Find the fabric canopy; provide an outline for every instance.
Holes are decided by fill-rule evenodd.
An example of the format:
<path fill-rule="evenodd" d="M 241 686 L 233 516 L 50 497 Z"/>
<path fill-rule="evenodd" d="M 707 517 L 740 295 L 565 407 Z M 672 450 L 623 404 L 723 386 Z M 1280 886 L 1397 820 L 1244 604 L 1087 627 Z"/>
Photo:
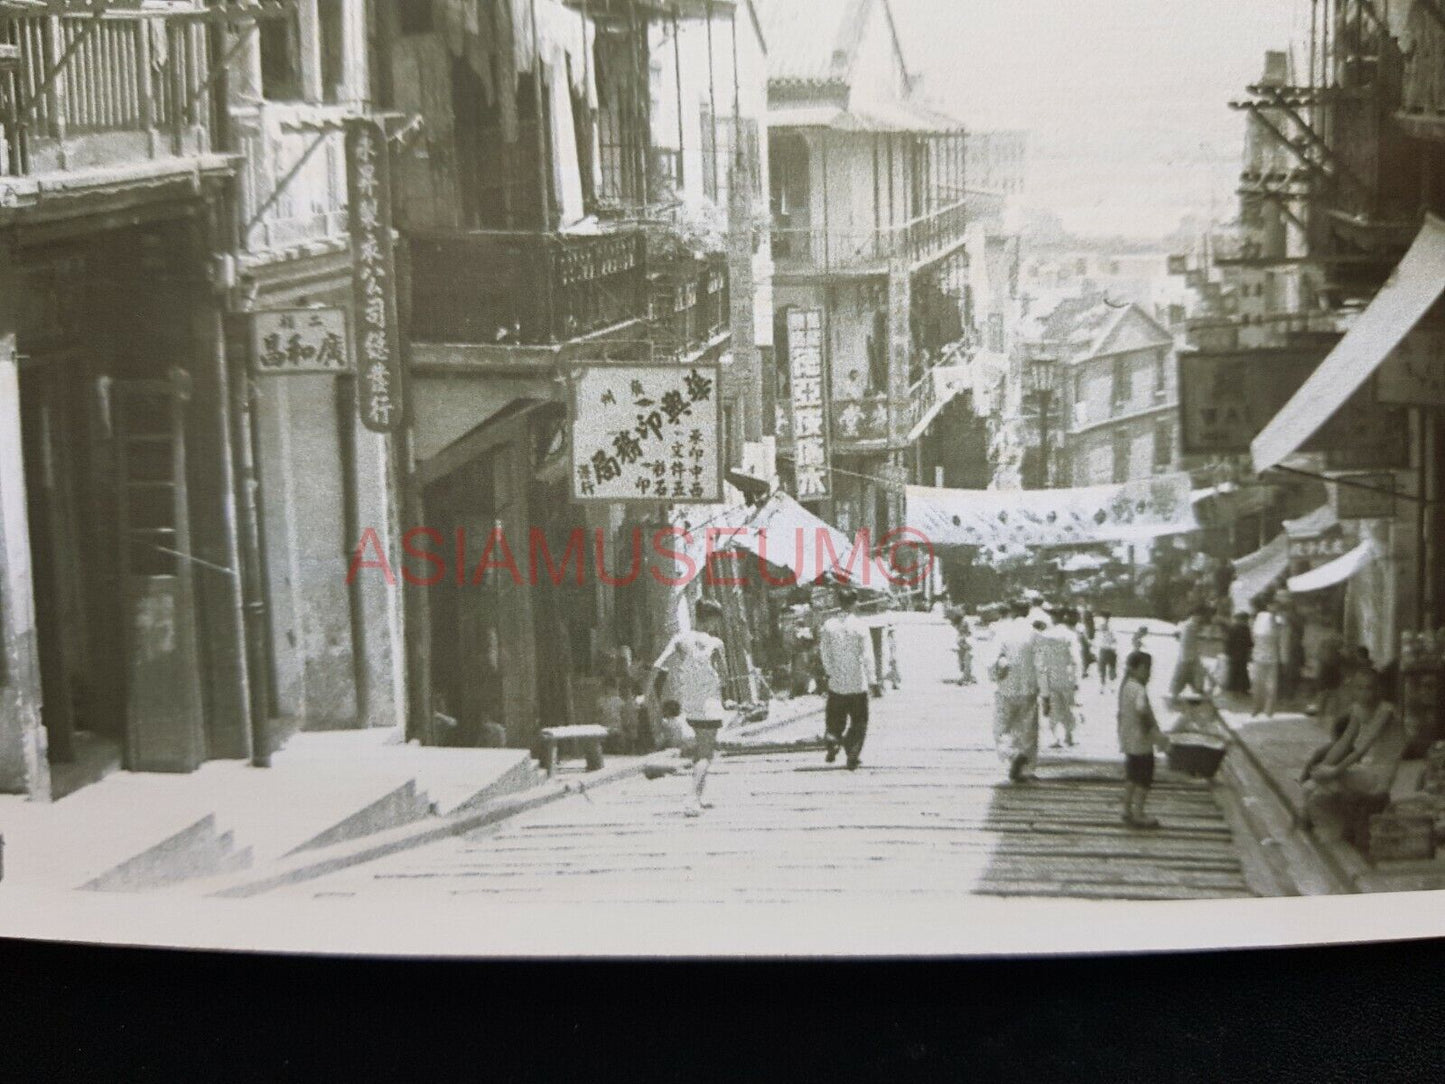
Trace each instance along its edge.
<path fill-rule="evenodd" d="M 1337 526 L 1339 522 L 1336 510 L 1327 502 L 1298 519 L 1284 521 L 1283 526 L 1288 537 L 1298 539 L 1314 538 Z"/>
<path fill-rule="evenodd" d="M 1367 540 L 1345 554 L 1327 563 L 1288 580 L 1287 586 L 1291 593 L 1305 593 L 1324 589 L 1344 582 L 1352 577 L 1372 561 L 1376 555 L 1373 543 Z"/>
<path fill-rule="evenodd" d="M 1236 612 L 1248 612 L 1254 598 L 1263 592 L 1277 579 L 1287 571 L 1289 558 L 1288 551 L 1288 535 L 1281 533 L 1265 546 L 1250 554 L 1233 562 L 1235 577 L 1229 588 L 1231 602 Z"/>
<path fill-rule="evenodd" d="M 1397 346 L 1445 290 L 1445 220 L 1429 214 L 1414 243 L 1383 286 L 1334 349 L 1250 445 L 1255 469 L 1261 471 L 1271 468 L 1299 448 L 1346 403 Z"/>
<path fill-rule="evenodd" d="M 864 589 L 888 592 L 890 584 L 889 570 L 878 560 L 863 552 L 853 559 L 854 541 L 808 510 L 786 493 L 777 492 L 767 501 L 726 544 L 747 550 L 765 559 L 769 565 L 788 571 L 797 584 L 814 584 L 830 572 L 838 579 Z"/>
<path fill-rule="evenodd" d="M 965 490 L 907 486 L 907 527 L 927 538 L 933 546 L 968 546 L 1004 550 L 1014 547 L 1049 547 L 1120 541 L 1140 542 L 1164 535 L 1184 533 L 1199 529 L 1191 504 L 1189 475 L 1181 472 L 1129 483 L 1065 489 L 1025 490 Z"/>

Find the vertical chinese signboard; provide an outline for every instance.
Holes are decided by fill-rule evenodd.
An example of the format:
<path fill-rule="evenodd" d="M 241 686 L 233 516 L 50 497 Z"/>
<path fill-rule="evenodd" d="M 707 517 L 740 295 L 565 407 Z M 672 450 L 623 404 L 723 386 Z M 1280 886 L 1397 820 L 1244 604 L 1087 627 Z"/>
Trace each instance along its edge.
<path fill-rule="evenodd" d="M 358 370 L 358 403 L 363 425 L 374 432 L 395 432 L 401 425 L 404 408 L 396 308 L 396 291 L 390 209 L 389 151 L 385 133 L 378 121 L 362 118 L 347 121 L 346 152 L 349 199 L 349 223 L 352 240 Z"/>
<path fill-rule="evenodd" d="M 787 325 L 792 407 L 792 428 L 797 496 L 801 501 L 828 498 L 830 490 L 826 417 L 825 386 L 822 355 L 822 312 L 815 309 L 793 309 L 787 313 Z"/>
<path fill-rule="evenodd" d="M 718 365 L 598 364 L 582 369 L 572 386 L 571 423 L 571 468 L 573 500 L 584 501 L 715 503 L 723 500 L 721 396 Z"/>

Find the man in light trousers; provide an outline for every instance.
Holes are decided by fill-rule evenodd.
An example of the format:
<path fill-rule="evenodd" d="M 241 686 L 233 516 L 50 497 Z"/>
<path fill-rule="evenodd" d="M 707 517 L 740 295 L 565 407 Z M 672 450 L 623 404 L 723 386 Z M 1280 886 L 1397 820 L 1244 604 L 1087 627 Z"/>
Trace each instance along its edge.
<path fill-rule="evenodd" d="M 990 674 L 996 682 L 994 732 L 997 754 L 1007 766 L 1010 782 L 1023 782 L 1032 779 L 1031 766 L 1037 759 L 1038 739 L 1038 698 L 1040 685 L 1038 677 L 1038 632 L 1029 620 L 1030 606 L 1025 600 L 1012 605 L 1010 617 L 999 623 L 996 633 L 997 653 L 990 667 Z"/>

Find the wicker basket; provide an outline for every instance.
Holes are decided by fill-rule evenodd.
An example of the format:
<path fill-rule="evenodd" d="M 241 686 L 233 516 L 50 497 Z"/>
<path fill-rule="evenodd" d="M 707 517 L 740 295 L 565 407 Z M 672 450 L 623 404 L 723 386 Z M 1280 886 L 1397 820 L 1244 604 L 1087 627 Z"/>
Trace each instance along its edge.
<path fill-rule="evenodd" d="M 1169 767 L 1173 770 L 1201 778 L 1211 778 L 1217 773 L 1227 749 L 1226 743 L 1221 739 L 1207 735 L 1185 732 L 1172 735 L 1167 758 Z"/>

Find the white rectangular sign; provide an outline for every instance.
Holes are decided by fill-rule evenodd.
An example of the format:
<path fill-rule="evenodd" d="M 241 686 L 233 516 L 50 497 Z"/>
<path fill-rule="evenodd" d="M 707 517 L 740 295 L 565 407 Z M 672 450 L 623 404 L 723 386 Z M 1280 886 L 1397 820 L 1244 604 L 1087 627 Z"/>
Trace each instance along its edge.
<path fill-rule="evenodd" d="M 346 311 L 340 308 L 307 308 L 256 312 L 252 314 L 254 371 L 259 374 L 334 373 L 350 371 L 351 367 Z"/>
<path fill-rule="evenodd" d="M 788 343 L 796 485 L 798 500 L 815 500 L 828 497 L 830 479 L 826 419 L 826 393 L 822 355 L 822 314 L 820 310 L 791 310 L 787 316 Z"/>
<path fill-rule="evenodd" d="M 571 449 L 572 496 L 574 500 L 664 503 L 717 503 L 723 499 L 722 452 L 722 414 L 719 388 L 718 365 L 611 364 L 600 363 L 583 368 L 572 386 Z"/>

